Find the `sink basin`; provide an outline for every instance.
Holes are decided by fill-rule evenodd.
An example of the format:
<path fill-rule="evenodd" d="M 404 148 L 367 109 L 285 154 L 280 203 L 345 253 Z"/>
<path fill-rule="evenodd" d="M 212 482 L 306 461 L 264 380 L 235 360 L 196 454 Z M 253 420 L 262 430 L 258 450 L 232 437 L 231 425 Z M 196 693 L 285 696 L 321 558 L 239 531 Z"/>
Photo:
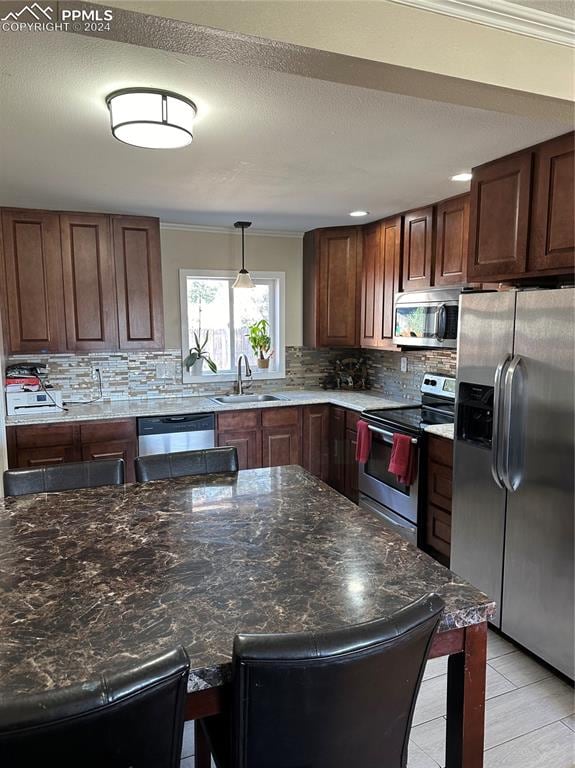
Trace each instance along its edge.
<path fill-rule="evenodd" d="M 210 398 L 214 403 L 222 404 L 256 403 L 261 402 L 278 401 L 287 399 L 288 398 L 267 394 L 246 394 L 242 395 L 232 395 L 218 396 Z"/>

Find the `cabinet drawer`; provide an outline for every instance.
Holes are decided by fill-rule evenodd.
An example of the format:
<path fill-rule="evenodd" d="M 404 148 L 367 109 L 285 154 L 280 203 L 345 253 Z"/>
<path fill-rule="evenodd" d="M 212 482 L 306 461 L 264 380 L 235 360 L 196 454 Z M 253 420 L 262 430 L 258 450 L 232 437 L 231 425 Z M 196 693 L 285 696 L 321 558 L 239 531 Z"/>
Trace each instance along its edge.
<path fill-rule="evenodd" d="M 68 424 L 46 424 L 44 425 L 36 425 L 17 427 L 13 428 L 15 431 L 15 440 L 16 444 L 19 449 L 57 446 L 72 445 L 74 441 L 74 425 Z"/>
<path fill-rule="evenodd" d="M 246 429 L 257 429 L 259 425 L 259 411 L 255 410 L 243 410 L 218 414 L 217 419 L 218 432 L 239 430 Z"/>
<path fill-rule="evenodd" d="M 80 457 L 75 446 L 71 445 L 65 445 L 61 446 L 50 446 L 20 449 L 16 451 L 15 461 L 10 461 L 11 468 L 25 468 L 32 469 L 45 466 L 57 465 L 70 462 L 79 461 Z"/>
<path fill-rule="evenodd" d="M 350 410 L 346 410 L 346 414 L 345 418 L 346 424 L 346 429 L 348 430 L 357 431 L 357 422 L 361 419 L 361 414 L 358 412 Z"/>
<path fill-rule="evenodd" d="M 136 425 L 134 419 L 127 419 L 123 420 L 115 420 L 95 422 L 89 422 L 80 424 L 80 434 L 82 443 L 100 442 L 114 441 L 126 439 L 128 440 L 136 438 Z"/>
<path fill-rule="evenodd" d="M 428 455 L 430 461 L 449 467 L 453 467 L 453 441 L 448 439 L 429 436 L 428 445 Z"/>
<path fill-rule="evenodd" d="M 261 409 L 262 427 L 289 426 L 298 426 L 300 415 L 300 407 L 279 407 L 281 408 Z"/>

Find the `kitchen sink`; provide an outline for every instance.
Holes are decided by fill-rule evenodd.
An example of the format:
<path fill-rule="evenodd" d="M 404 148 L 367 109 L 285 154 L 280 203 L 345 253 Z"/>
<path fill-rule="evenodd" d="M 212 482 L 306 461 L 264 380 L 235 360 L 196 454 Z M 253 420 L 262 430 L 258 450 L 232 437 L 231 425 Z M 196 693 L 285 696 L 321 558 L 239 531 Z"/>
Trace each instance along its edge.
<path fill-rule="evenodd" d="M 220 404 L 229 404 L 252 403 L 276 401 L 286 400 L 288 398 L 280 396 L 267 394 L 244 394 L 242 395 L 232 395 L 218 396 L 210 398 L 213 402 Z"/>

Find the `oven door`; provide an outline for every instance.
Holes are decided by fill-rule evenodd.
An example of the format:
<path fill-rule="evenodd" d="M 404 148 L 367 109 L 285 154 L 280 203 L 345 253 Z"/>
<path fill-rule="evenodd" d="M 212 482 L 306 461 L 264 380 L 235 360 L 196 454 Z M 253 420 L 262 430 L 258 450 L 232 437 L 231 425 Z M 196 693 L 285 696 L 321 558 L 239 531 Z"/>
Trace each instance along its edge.
<path fill-rule="evenodd" d="M 413 437 L 416 454 L 416 473 L 414 481 L 409 487 L 399 482 L 396 476 L 388 471 L 392 448 L 393 432 L 370 424 L 370 430 L 372 434 L 372 443 L 368 461 L 364 464 L 359 464 L 359 491 L 417 526 L 418 518 L 418 485 L 420 470 L 420 448 L 418 439 Z"/>
<path fill-rule="evenodd" d="M 443 348 L 456 348 L 457 342 L 458 310 L 458 301 L 453 301 L 426 303 L 414 303 L 408 304 L 398 301 L 395 308 L 394 331 L 394 343 L 401 346 L 409 346 Z"/>
<path fill-rule="evenodd" d="M 389 529 L 398 534 L 417 547 L 417 527 L 400 516 L 392 512 L 382 505 L 361 493 L 360 492 L 358 504 L 360 508 L 365 509 L 376 515 L 381 522 Z"/>

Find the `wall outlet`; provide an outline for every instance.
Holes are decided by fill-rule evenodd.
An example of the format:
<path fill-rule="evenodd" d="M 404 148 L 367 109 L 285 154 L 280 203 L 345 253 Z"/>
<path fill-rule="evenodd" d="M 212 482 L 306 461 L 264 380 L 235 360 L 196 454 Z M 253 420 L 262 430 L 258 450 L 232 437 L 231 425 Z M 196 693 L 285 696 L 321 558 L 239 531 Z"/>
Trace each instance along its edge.
<path fill-rule="evenodd" d="M 96 366 L 97 367 L 92 367 L 91 372 L 91 376 L 93 381 L 98 382 L 101 374 L 101 372 L 100 368 Z"/>
<path fill-rule="evenodd" d="M 404 373 L 408 371 L 408 359 L 405 355 L 400 358 L 400 371 Z"/>

